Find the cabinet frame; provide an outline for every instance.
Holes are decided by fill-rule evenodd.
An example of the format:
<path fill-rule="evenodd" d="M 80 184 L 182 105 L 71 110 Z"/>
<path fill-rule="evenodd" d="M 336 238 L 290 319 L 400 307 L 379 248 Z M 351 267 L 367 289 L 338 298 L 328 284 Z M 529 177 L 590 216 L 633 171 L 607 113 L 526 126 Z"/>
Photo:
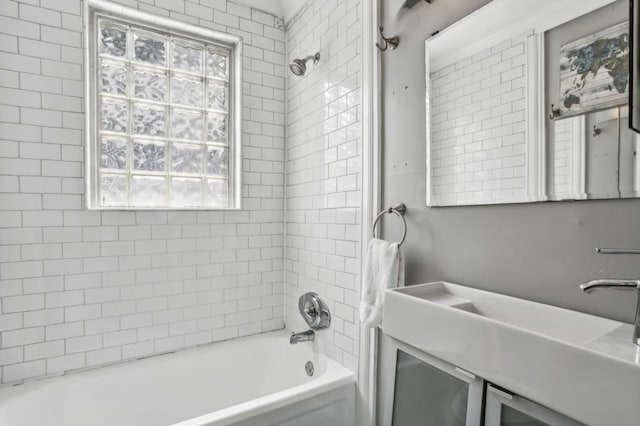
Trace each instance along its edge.
<path fill-rule="evenodd" d="M 393 384 L 390 386 L 385 386 L 381 393 L 383 400 L 384 408 L 382 421 L 382 425 L 387 426 L 391 426 L 393 421 L 393 410 L 395 398 L 395 391 L 398 351 L 401 351 L 455 378 L 468 384 L 468 399 L 465 426 L 482 426 L 484 399 L 484 380 L 471 373 L 447 363 L 422 351 L 414 347 L 397 340 L 387 335 L 392 348 L 393 354 L 383 366 L 382 372 L 387 382 Z"/>
<path fill-rule="evenodd" d="M 545 407 L 521 397 L 498 388 L 491 384 L 487 384 L 485 411 L 484 426 L 502 426 L 502 405 L 507 406 L 515 410 L 523 413 L 532 418 L 553 426 L 584 426 L 583 424 L 576 421 Z"/>

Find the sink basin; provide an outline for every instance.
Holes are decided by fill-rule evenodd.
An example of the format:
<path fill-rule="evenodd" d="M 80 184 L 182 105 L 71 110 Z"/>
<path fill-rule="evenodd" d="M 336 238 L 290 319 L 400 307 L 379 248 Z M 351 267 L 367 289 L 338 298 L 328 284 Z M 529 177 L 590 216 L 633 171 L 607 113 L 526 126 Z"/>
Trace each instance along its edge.
<path fill-rule="evenodd" d="M 445 282 L 436 282 L 389 290 L 385 293 L 383 330 L 387 334 L 441 359 L 471 372 L 491 382 L 589 425 L 600 426 L 638 426 L 640 422 L 640 348 L 631 342 L 632 325 L 547 305 Z"/>

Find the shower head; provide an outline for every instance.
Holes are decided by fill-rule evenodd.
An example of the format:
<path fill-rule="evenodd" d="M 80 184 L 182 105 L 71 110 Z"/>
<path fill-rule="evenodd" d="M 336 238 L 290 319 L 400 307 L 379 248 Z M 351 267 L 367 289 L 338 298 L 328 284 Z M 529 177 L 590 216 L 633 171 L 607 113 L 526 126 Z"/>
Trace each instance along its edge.
<path fill-rule="evenodd" d="M 292 73 L 298 76 L 303 76 L 306 71 L 306 62 L 312 58 L 314 64 L 319 64 L 320 54 L 318 51 L 315 55 L 308 56 L 303 59 L 294 59 L 290 62 L 289 67 Z"/>
<path fill-rule="evenodd" d="M 298 76 L 302 76 L 306 73 L 306 68 L 305 61 L 304 61 L 300 59 L 293 59 L 289 65 L 289 67 L 292 73 Z"/>

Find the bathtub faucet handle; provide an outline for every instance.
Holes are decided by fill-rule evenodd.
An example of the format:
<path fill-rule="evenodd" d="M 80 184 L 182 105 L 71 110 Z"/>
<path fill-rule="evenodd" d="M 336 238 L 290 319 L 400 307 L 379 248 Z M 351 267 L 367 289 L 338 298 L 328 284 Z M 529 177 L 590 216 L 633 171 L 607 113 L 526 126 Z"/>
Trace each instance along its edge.
<path fill-rule="evenodd" d="M 328 307 L 318 294 L 311 292 L 306 292 L 298 299 L 299 312 L 309 327 L 313 330 L 318 330 L 328 328 L 331 321 L 330 313 Z"/>

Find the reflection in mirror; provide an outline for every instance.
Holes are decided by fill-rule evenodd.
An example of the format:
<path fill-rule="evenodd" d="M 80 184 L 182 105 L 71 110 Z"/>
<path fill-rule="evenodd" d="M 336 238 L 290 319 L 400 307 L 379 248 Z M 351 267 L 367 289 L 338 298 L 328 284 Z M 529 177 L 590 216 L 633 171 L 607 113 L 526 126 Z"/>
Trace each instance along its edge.
<path fill-rule="evenodd" d="M 624 106 L 554 121 L 554 134 L 553 165 L 551 199 L 556 200 L 621 198 L 640 197 L 640 166 L 637 153 L 640 143 L 640 138 L 628 129 L 628 106 Z"/>
<path fill-rule="evenodd" d="M 502 200 L 519 201 L 528 201 L 526 180 L 527 170 L 526 156 L 527 142 L 525 114 L 527 101 L 527 78 L 530 71 L 527 67 L 527 46 L 529 34 L 520 34 L 497 43 L 482 50 L 470 57 L 464 58 L 431 73 L 432 113 L 431 119 L 432 131 L 431 136 L 432 200 L 435 204 L 468 204 L 489 203 Z"/>
<path fill-rule="evenodd" d="M 538 0 L 534 2 L 506 0 L 494 0 L 479 10 L 428 39 L 425 44 L 427 133 L 427 206 L 438 206 L 532 202 L 550 200 L 634 197 L 640 195 L 640 177 L 636 170 L 636 138 L 624 127 L 628 125 L 628 57 L 629 51 L 628 0 Z M 549 119 L 552 103 L 557 116 Z"/>
<path fill-rule="evenodd" d="M 538 86 L 540 37 L 531 29 L 522 28 L 504 20 L 509 17 L 503 7 L 510 9 L 508 2 L 497 0 L 426 43 L 427 73 L 427 96 L 428 188 L 427 201 L 430 206 L 507 203 L 539 201 L 544 197 L 542 169 L 543 152 L 537 142 L 540 112 L 537 107 L 539 94 Z M 468 40 L 481 40 L 476 44 L 468 44 Z M 482 20 L 482 26 L 473 22 L 478 18 Z"/>
<path fill-rule="evenodd" d="M 634 183 L 635 157 L 635 138 L 628 128 L 628 78 L 629 54 L 628 1 L 618 0 L 605 7 L 579 17 L 545 32 L 545 94 L 548 102 L 558 105 L 560 113 L 556 119 L 548 122 L 546 135 L 547 155 L 547 190 L 551 200 L 611 199 L 637 196 L 637 187 Z"/>

